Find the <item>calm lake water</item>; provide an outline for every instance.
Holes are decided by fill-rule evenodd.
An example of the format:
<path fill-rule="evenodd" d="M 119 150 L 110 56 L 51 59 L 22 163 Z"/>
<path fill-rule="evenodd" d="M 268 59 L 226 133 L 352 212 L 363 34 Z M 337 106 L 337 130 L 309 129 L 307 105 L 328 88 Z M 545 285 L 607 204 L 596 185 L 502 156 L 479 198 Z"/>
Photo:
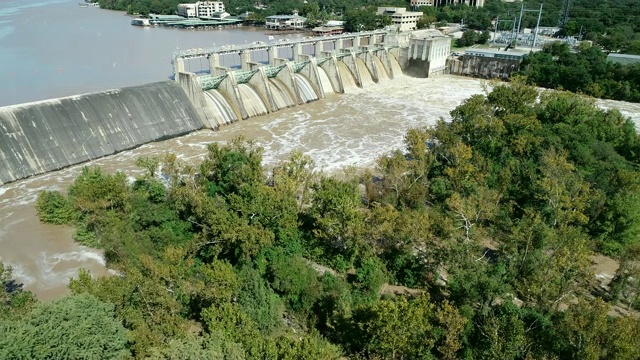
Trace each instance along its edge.
<path fill-rule="evenodd" d="M 0 106 L 27 102 L 165 80 L 172 74 L 171 56 L 178 49 L 200 48 L 257 41 L 269 41 L 264 29 L 244 27 L 215 30 L 185 30 L 158 27 L 146 28 L 130 25 L 131 17 L 122 12 L 110 11 L 92 7 L 82 8 L 77 5 L 81 0 L 0 0 Z M 294 39 L 297 35 L 285 35 Z M 189 65 L 199 67 L 197 62 Z"/>

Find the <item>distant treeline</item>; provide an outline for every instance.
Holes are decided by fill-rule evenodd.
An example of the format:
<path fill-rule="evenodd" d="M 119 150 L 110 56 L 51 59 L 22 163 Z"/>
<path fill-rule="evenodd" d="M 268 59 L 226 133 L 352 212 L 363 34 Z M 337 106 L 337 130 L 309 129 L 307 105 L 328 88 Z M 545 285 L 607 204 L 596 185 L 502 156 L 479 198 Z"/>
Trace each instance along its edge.
<path fill-rule="evenodd" d="M 277 14 L 290 14 L 292 10 L 296 9 L 304 13 L 305 6 L 317 7 L 321 11 L 329 14 L 333 13 L 337 15 L 343 14 L 346 10 L 366 6 L 408 6 L 408 1 L 404 0 L 392 0 L 388 1 L 380 0 L 323 0 L 307 2 L 303 0 L 264 0 L 260 1 L 250 0 L 225 0 L 224 2 L 227 12 L 236 15 L 247 12 L 258 12 L 267 16 Z M 126 11 L 131 14 L 147 14 L 151 13 L 160 14 L 175 14 L 177 10 L 177 5 L 181 3 L 193 3 L 197 2 L 193 0 L 188 1 L 182 0 L 97 0 L 100 4 L 101 8 Z M 263 9 L 256 8 L 257 3 L 267 7 Z"/>
<path fill-rule="evenodd" d="M 640 64 L 621 65 L 607 60 L 607 54 L 603 52 L 597 47 L 585 45 L 580 47 L 578 52 L 572 52 L 566 43 L 555 43 L 540 52 L 532 54 L 523 62 L 524 69 L 523 73 L 531 84 L 543 87 L 556 89 L 560 88 L 574 92 L 580 92 L 594 97 L 634 102 L 640 102 Z"/>
<path fill-rule="evenodd" d="M 640 55 L 640 8 L 635 0 L 614 0 L 603 2 L 594 2 L 590 0 L 576 0 L 572 2 L 566 23 L 564 21 L 563 0 L 544 1 L 540 26 L 553 27 L 562 25 L 561 36 L 574 36 L 593 41 L 607 50 Z M 298 0 L 224 0 L 227 11 L 233 15 L 237 15 L 249 12 L 253 13 L 248 21 L 263 23 L 266 16 L 277 14 L 290 14 L 295 8 L 304 16 L 309 17 L 309 24 L 314 25 L 319 21 L 344 19 L 348 21 L 350 30 L 375 27 L 385 24 L 373 19 L 371 14 L 377 6 L 388 6 L 411 7 L 408 0 L 314 0 L 310 1 Z M 463 23 L 474 30 L 494 30 L 492 21 L 499 17 L 503 20 L 519 18 L 520 10 L 520 3 L 506 3 L 500 0 L 487 0 L 484 7 L 478 8 L 463 5 L 440 7 L 420 7 L 419 10 L 425 14 L 418 27 L 424 27 L 436 23 Z M 126 11 L 130 14 L 175 14 L 179 3 L 192 3 L 196 1 L 172 0 L 90 0 L 100 3 L 101 8 Z M 538 14 L 533 11 L 523 13 L 522 28 L 535 28 Z M 525 5 L 526 10 L 538 10 L 542 0 L 530 0 Z M 513 23 L 500 23 L 506 28 L 512 29 Z M 362 23 L 352 23 L 350 19 L 362 20 Z M 351 14 L 350 18 L 343 18 L 349 11 Z M 255 5 L 265 5 L 259 9 Z"/>

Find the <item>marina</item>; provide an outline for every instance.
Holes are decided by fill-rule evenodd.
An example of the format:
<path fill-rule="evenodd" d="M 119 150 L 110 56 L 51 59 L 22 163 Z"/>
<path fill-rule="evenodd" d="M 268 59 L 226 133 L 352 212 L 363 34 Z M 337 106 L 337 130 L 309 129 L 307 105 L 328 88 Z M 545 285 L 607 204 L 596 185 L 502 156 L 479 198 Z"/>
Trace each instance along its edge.
<path fill-rule="evenodd" d="M 147 27 L 148 26 L 160 26 L 187 29 L 209 29 L 229 27 L 236 27 L 241 26 L 243 20 L 233 17 L 229 17 L 222 19 L 210 19 L 190 18 L 186 18 L 176 15 L 152 15 L 147 18 L 136 18 L 131 21 L 131 25 Z"/>

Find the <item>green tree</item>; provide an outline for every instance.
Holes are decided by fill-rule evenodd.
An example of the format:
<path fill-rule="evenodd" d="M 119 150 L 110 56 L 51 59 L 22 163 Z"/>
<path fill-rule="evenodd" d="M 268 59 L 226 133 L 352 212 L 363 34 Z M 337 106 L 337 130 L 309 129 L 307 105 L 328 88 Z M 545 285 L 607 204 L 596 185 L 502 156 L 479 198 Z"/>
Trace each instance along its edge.
<path fill-rule="evenodd" d="M 102 302 L 89 295 L 79 295 L 65 298 L 52 303 L 38 306 L 23 319 L 14 324 L 0 326 L 0 357 L 4 358 L 33 359 L 85 359 L 89 358 L 98 359 L 120 359 L 127 354 L 126 346 L 127 338 L 126 332 L 120 321 L 116 319 L 113 305 Z"/>
<path fill-rule="evenodd" d="M 64 195 L 56 191 L 44 191 L 38 194 L 38 198 L 36 203 L 36 207 L 40 220 L 45 223 L 55 224 L 59 225 L 66 224 L 75 219 L 77 215 L 74 211 L 72 205 Z"/>
<path fill-rule="evenodd" d="M 435 330 L 432 323 L 434 314 L 434 306 L 427 295 L 423 295 L 410 301 L 403 297 L 390 300 L 380 300 L 371 305 L 356 309 L 351 320 L 351 327 L 348 334 L 344 334 L 345 338 L 351 341 L 351 351 L 355 353 L 361 352 L 371 358 L 401 359 L 412 358 L 428 358 L 435 343 Z"/>
<path fill-rule="evenodd" d="M 13 277 L 13 270 L 11 266 L 5 266 L 0 260 L 0 320 L 20 318 L 30 311 L 32 307 L 36 304 L 35 298 L 31 292 L 23 290 L 23 284 L 18 283 Z"/>

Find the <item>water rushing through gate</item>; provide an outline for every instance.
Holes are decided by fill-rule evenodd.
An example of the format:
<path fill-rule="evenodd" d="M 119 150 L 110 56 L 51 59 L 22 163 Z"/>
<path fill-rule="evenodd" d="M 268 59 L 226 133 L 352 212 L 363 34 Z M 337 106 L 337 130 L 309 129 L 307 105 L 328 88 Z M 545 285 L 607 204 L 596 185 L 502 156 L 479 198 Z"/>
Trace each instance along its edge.
<path fill-rule="evenodd" d="M 359 58 L 356 58 L 356 65 L 360 74 L 361 79 L 362 83 L 362 87 L 367 87 L 374 86 L 375 84 L 371 74 L 363 60 Z"/>
<path fill-rule="evenodd" d="M 377 73 L 379 80 L 380 81 L 389 80 L 389 76 L 387 73 L 386 69 L 383 64 L 379 57 L 375 56 L 374 55 L 373 60 L 377 69 Z"/>
<path fill-rule="evenodd" d="M 137 149 L 93 161 L 88 165 L 99 165 L 109 172 L 124 171 L 130 178 L 142 173 L 134 166 L 135 158 L 141 155 L 160 155 L 166 152 L 174 152 L 184 161 L 193 162 L 204 157 L 207 143 L 224 142 L 241 135 L 254 140 L 264 148 L 264 165 L 271 166 L 284 159 L 293 149 L 299 149 L 313 158 L 318 166 L 328 172 L 338 172 L 346 166 L 370 167 L 377 157 L 391 150 L 403 147 L 403 137 L 407 129 L 432 124 L 440 117 L 449 118 L 449 112 L 469 96 L 482 92 L 482 81 L 475 79 L 447 76 L 426 79 L 401 77 L 362 89 L 356 94 L 341 95 L 328 93 L 325 99 L 221 127 L 219 131 L 200 131 L 178 138 L 145 145 Z M 65 190 L 82 167 L 77 166 L 0 187 L 0 255 L 3 261 L 14 266 L 17 279 L 42 298 L 52 298 L 65 294 L 69 276 L 75 275 L 79 267 L 86 268 L 98 275 L 107 274 L 101 252 L 75 244 L 71 238 L 71 230 L 65 227 L 42 224 L 37 219 L 34 204 L 38 191 L 49 189 Z M 640 118 L 640 105 L 609 101 L 599 101 L 603 107 L 618 107 L 626 116 L 632 116 L 637 123 Z"/>
<path fill-rule="evenodd" d="M 268 110 L 265 104 L 262 99 L 255 90 L 250 85 L 246 84 L 238 84 L 238 88 L 241 96 L 241 100 L 246 110 L 249 117 L 253 117 L 262 115 L 267 114 Z"/>
<path fill-rule="evenodd" d="M 318 100 L 318 96 L 307 78 L 300 74 L 294 74 L 294 81 L 295 81 L 303 101 L 306 103 Z"/>
<path fill-rule="evenodd" d="M 342 80 L 343 85 L 344 89 L 344 93 L 348 93 L 353 92 L 358 89 L 356 82 L 353 75 L 344 62 L 338 60 L 337 65 L 338 71 Z"/>
<path fill-rule="evenodd" d="M 290 93 L 285 84 L 281 80 L 274 78 L 268 80 L 271 86 L 271 92 L 275 103 L 278 109 L 282 109 L 296 105 L 295 104 L 294 98 Z"/>
<path fill-rule="evenodd" d="M 216 123 L 218 126 L 227 125 L 238 120 L 238 116 L 229 103 L 221 93 L 217 90 L 209 90 L 204 92 L 205 98 L 209 106 L 213 113 L 214 119 L 210 121 L 212 128 L 216 128 Z"/>

